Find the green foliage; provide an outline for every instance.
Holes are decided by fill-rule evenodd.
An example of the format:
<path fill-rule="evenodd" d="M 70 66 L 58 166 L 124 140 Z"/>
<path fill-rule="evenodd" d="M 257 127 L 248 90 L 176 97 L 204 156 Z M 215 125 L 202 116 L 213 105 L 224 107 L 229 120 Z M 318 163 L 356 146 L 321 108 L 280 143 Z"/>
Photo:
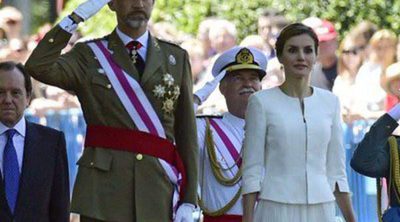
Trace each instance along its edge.
<path fill-rule="evenodd" d="M 283 11 L 290 21 L 299 21 L 310 16 L 317 16 L 334 22 L 336 27 L 341 35 L 344 35 L 349 29 L 362 20 L 368 20 L 375 23 L 381 28 L 388 28 L 400 34 L 400 1 L 396 0 L 310 0 L 306 1 L 302 0 L 283 0 L 279 1 L 273 0 L 172 0 L 155 0 L 156 2 L 152 17 L 153 22 L 164 21 L 174 24 L 180 30 L 195 35 L 197 30 L 198 24 L 206 17 L 215 16 L 227 19 L 234 22 L 237 26 L 239 31 L 239 40 L 247 35 L 257 33 L 257 17 L 262 9 L 272 7 Z M 109 32 L 114 28 L 115 24 L 114 14 L 106 6 L 99 14 L 92 18 L 79 28 L 85 35 L 100 36 Z M 76 6 L 85 0 L 69 0 L 63 16 L 73 11 Z"/>
<path fill-rule="evenodd" d="M 47 1 L 37 0 L 33 0 L 32 3 L 32 11 L 31 11 L 33 20 L 32 18 L 31 22 L 32 22 L 31 26 L 34 27 L 29 31 L 33 31 L 34 34 L 40 26 L 47 22 L 48 22 L 49 13 L 49 2 Z"/>

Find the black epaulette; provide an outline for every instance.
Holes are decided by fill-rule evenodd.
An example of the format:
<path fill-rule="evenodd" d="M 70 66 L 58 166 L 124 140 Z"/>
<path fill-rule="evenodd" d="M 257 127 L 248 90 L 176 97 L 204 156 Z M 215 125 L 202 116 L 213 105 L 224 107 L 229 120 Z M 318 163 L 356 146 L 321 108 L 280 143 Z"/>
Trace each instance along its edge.
<path fill-rule="evenodd" d="M 197 117 L 195 118 L 213 118 L 220 119 L 224 117 L 221 115 L 210 115 L 200 114 L 195 116 Z"/>

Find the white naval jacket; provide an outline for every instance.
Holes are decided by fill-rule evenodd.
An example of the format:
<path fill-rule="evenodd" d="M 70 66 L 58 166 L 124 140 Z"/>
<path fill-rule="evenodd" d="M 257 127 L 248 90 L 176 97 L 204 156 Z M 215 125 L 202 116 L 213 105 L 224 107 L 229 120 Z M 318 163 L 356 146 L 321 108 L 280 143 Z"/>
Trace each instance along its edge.
<path fill-rule="evenodd" d="M 244 194 L 255 192 L 259 192 L 259 198 L 283 203 L 296 204 L 313 204 L 327 202 L 335 200 L 333 193 L 336 183 L 341 192 L 349 192 L 345 166 L 345 152 L 342 139 L 342 132 L 339 99 L 329 91 L 314 87 L 312 96 L 304 98 L 304 117 L 301 110 L 300 100 L 298 98 L 290 97 L 282 92 L 278 86 L 254 94 L 250 98 L 246 114 L 246 130 L 244 142 L 243 170 L 242 187 Z"/>
<path fill-rule="evenodd" d="M 200 195 L 204 202 L 206 207 L 210 210 L 213 211 L 217 210 L 223 207 L 233 198 L 240 187 L 241 182 L 233 186 L 225 186 L 220 184 L 215 178 L 212 172 L 205 142 L 205 137 L 206 123 L 205 118 L 196 118 L 199 146 L 200 150 L 199 173 Z M 227 112 L 223 114 L 221 122 L 224 124 L 225 129 L 229 130 L 226 136 L 234 136 L 242 142 L 244 137 L 244 130 L 245 120 L 237 117 Z M 239 199 L 235 204 L 226 214 L 235 215 L 242 215 L 242 201 L 240 197 Z M 216 152 L 218 160 L 224 168 L 227 168 L 223 159 L 218 151 Z M 232 178 L 234 174 L 224 172 L 224 175 L 228 178 Z M 239 154 L 242 147 L 235 147 Z M 213 131 L 214 140 L 216 139 Z M 238 172 L 236 171 L 232 173 Z"/>

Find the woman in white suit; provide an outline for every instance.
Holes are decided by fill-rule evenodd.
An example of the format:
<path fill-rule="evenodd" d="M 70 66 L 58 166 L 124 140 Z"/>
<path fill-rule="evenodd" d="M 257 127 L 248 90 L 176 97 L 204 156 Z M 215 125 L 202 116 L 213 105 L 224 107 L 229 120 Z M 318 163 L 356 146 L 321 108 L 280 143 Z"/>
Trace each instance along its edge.
<path fill-rule="evenodd" d="M 335 222 L 335 199 L 347 222 L 354 222 L 355 218 L 351 205 L 349 190 L 345 168 L 345 153 L 342 141 L 342 133 L 340 115 L 340 107 L 338 98 L 328 91 L 310 86 L 310 73 L 316 61 L 318 46 L 318 38 L 311 28 L 299 23 L 295 23 L 285 27 L 281 32 L 276 43 L 276 51 L 278 59 L 283 66 L 286 77 L 285 82 L 280 86 L 258 92 L 250 98 L 246 115 L 246 129 L 244 145 L 242 190 L 244 195 L 244 222 Z"/>

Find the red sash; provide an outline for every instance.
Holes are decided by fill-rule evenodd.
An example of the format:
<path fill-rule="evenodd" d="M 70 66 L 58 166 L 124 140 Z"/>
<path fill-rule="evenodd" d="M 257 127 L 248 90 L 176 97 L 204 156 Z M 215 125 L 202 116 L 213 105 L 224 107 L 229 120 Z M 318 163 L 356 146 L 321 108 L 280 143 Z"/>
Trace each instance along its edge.
<path fill-rule="evenodd" d="M 204 216 L 203 222 L 242 222 L 242 215 L 223 215 L 214 217 L 205 215 Z"/>
<path fill-rule="evenodd" d="M 180 200 L 183 200 L 183 198 L 186 182 L 186 175 L 183 163 L 178 153 L 173 144 L 168 140 L 145 132 L 134 130 L 104 126 L 96 125 L 88 125 L 85 140 L 85 147 L 98 147 L 111 149 L 121 151 L 140 153 L 162 159 L 168 163 L 176 167 L 176 169 L 182 174 L 182 182 L 180 188 Z"/>

